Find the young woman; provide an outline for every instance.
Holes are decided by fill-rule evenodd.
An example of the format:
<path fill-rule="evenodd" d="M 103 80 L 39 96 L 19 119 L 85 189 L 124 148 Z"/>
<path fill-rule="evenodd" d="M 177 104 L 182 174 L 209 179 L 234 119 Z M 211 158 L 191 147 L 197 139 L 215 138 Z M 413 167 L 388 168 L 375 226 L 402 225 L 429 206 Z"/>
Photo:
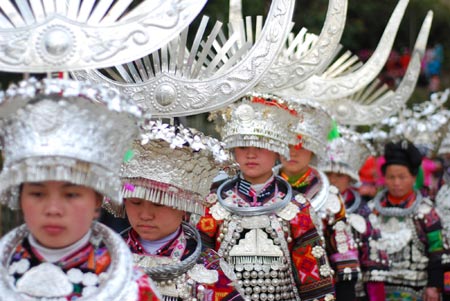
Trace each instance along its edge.
<path fill-rule="evenodd" d="M 344 199 L 348 223 L 358 248 L 358 252 L 362 275 L 356 288 L 356 295 L 363 300 L 381 301 L 385 300 L 384 282 L 386 273 L 388 269 L 388 258 L 386 252 L 378 248 L 378 243 L 380 236 L 380 231 L 371 221 L 376 218 L 371 212 L 365 201 L 363 201 L 357 190 L 352 186 L 359 181 L 358 172 L 366 159 L 370 153 L 370 149 L 362 140 L 357 133 L 341 130 L 341 137 L 336 138 L 328 142 L 326 159 L 320 162 L 318 169 L 326 173 L 332 185 L 336 186 Z"/>
<path fill-rule="evenodd" d="M 328 258 L 335 272 L 336 284 L 336 299 L 341 300 L 353 300 L 355 296 L 355 286 L 360 269 L 357 251 L 351 232 L 347 231 L 348 227 L 345 214 L 345 206 L 337 188 L 330 184 L 325 174 L 315 167 L 321 158 L 325 156 L 327 137 L 332 127 L 332 117 L 318 103 L 307 100 L 297 100 L 296 108 L 301 117 L 297 122 L 295 130 L 298 140 L 290 146 L 290 159 L 281 158 L 281 168 L 279 173 L 282 178 L 289 182 L 293 190 L 304 195 L 309 199 L 319 220 L 315 221 L 325 240 Z"/>
<path fill-rule="evenodd" d="M 7 91 L 8 97 L 0 101 L 0 113 L 1 131 L 5 161 L 0 177 L 1 201 L 13 208 L 22 208 L 25 224 L 13 230 L 0 240 L 0 300 L 7 300 L 111 300 L 159 300 L 151 287 L 148 276 L 133 268 L 131 254 L 119 236 L 106 227 L 95 222 L 104 195 L 117 204 L 121 202 L 118 173 L 123 155 L 137 130 L 136 120 L 140 110 L 114 92 L 78 82 L 58 80 L 47 80 L 40 82 L 29 80 Z"/>
<path fill-rule="evenodd" d="M 215 248 L 233 268 L 245 293 L 245 297 L 254 300 L 334 300 L 334 290 L 332 282 L 332 272 L 328 264 L 322 242 L 309 214 L 310 204 L 302 195 L 294 195 L 288 183 L 273 173 L 272 169 L 280 156 L 289 156 L 288 143 L 296 139 L 290 127 L 296 120 L 294 113 L 283 100 L 269 95 L 256 95 L 245 98 L 222 111 L 221 116 L 224 122 L 222 136 L 227 148 L 232 149 L 240 170 L 239 175 L 222 183 L 210 197 L 214 204 L 209 209 L 207 215 L 200 220 L 197 227 L 204 235 L 205 244 Z"/>
<path fill-rule="evenodd" d="M 421 164 L 422 156 L 417 148 L 410 142 L 404 140 L 399 142 L 386 144 L 384 153 L 385 161 L 382 169 L 385 179 L 385 189 L 377 194 L 370 204 L 378 218 L 381 235 L 380 248 L 385 249 L 388 254 L 391 265 L 385 281 L 386 293 L 386 300 L 423 300 L 427 301 L 440 300 L 443 282 L 443 253 L 449 253 L 444 247 L 441 222 L 432 202 L 413 188 L 418 170 Z"/>
<path fill-rule="evenodd" d="M 122 172 L 123 190 L 125 201 L 124 208 L 112 208 L 116 215 L 121 215 L 124 209 L 132 228 L 124 233 L 124 237 L 133 254 L 134 262 L 156 281 L 158 288 L 163 295 L 164 300 L 194 300 L 205 301 L 228 300 L 244 300 L 237 291 L 234 281 L 235 276 L 223 260 L 215 251 L 202 248 L 200 236 L 196 228 L 183 220 L 189 219 L 189 215 L 203 215 L 205 210 L 204 200 L 214 177 L 218 172 L 219 162 L 228 158 L 217 140 L 183 127 L 151 122 L 142 141 L 137 141 L 133 146 L 134 157 L 123 164 Z"/>

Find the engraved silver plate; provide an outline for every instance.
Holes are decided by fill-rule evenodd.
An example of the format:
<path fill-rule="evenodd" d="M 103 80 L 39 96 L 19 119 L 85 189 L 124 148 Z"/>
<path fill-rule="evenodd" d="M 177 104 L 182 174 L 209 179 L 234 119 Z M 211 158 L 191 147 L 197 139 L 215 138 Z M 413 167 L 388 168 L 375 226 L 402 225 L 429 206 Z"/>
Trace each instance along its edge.
<path fill-rule="evenodd" d="M 257 216 L 243 217 L 241 221 L 241 226 L 245 229 L 252 229 L 265 228 L 270 226 L 270 220 L 268 216 L 266 215 L 259 215 L 261 216 Z"/>
<path fill-rule="evenodd" d="M 183 30 L 195 17 L 203 7 L 207 0 L 162 0 L 130 1 L 118 0 L 102 1 L 98 0 L 32 1 L 17 1 L 17 7 L 6 1 L 0 2 L 0 70 L 15 72 L 40 72 L 63 71 L 106 67 L 124 63 L 141 57 L 159 48 L 167 43 Z"/>
<path fill-rule="evenodd" d="M 200 264 L 196 264 L 194 267 L 187 272 L 190 278 L 194 280 L 199 283 L 212 284 L 216 283 L 218 280 L 218 272 L 215 270 L 210 270 Z"/>

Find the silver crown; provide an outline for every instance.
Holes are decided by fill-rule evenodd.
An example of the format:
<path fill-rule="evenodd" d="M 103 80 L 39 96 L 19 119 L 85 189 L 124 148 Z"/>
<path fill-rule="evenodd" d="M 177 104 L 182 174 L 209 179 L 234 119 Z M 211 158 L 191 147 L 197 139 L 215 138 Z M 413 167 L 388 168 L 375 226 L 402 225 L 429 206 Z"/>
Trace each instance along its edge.
<path fill-rule="evenodd" d="M 323 160 L 319 162 L 319 166 L 318 168 L 324 172 L 334 172 L 348 175 L 356 182 L 360 182 L 359 175 L 359 170 L 372 152 L 371 148 L 365 140 L 357 133 L 349 130 L 339 129 L 341 136 L 328 142 L 327 149 L 327 157 Z"/>
<path fill-rule="evenodd" d="M 224 143 L 226 148 L 245 147 L 259 147 L 273 151 L 289 159 L 289 145 L 297 144 L 297 140 L 292 128 L 296 123 L 298 119 L 298 115 L 288 102 L 276 96 L 265 94 L 254 94 L 245 97 L 238 101 L 221 110 L 211 114 L 210 120 L 217 120 Z"/>
<path fill-rule="evenodd" d="M 24 182 L 35 182 L 52 180 L 65 181 L 90 187 L 117 203 L 121 202 L 119 173 L 123 155 L 137 132 L 136 119 L 141 116 L 141 111 L 127 99 L 111 89 L 73 81 L 57 80 L 45 80 L 41 82 L 31 79 L 8 89 L 0 101 L 0 130 L 5 161 L 0 176 L 1 202 L 15 209 L 18 205 L 19 185 Z"/>
<path fill-rule="evenodd" d="M 227 33 L 223 31 L 221 22 L 216 22 L 210 33 L 205 34 L 208 18 L 203 19 L 196 33 L 191 47 L 187 46 L 188 29 L 182 32 L 179 37 L 175 39 L 167 45 L 147 56 L 129 63 L 100 71 L 96 70 L 77 71 L 72 74 L 77 79 L 106 84 L 116 88 L 136 101 L 136 103 L 155 117 L 168 117 L 192 115 L 219 109 L 243 96 L 256 85 L 278 55 L 280 49 L 285 41 L 286 36 L 290 29 L 291 20 L 296 0 L 273 0 L 263 30 L 254 34 L 247 34 L 253 27 L 251 17 L 237 24 L 231 24 L 227 29 Z M 262 23 L 262 18 L 258 16 L 256 23 Z"/>
<path fill-rule="evenodd" d="M 207 0 L 146 0 L 142 1 L 110 0 L 20 1 L 12 4 L 9 0 L 0 2 L 0 70 L 16 72 L 45 72 L 107 67 L 131 61 L 158 49 L 176 36 L 191 22 L 204 6 Z"/>
<path fill-rule="evenodd" d="M 220 167 L 230 162 L 230 157 L 218 140 L 204 135 L 200 132 L 181 126 L 171 126 L 164 123 L 152 121 L 149 125 L 145 126 L 141 139 L 134 143 L 132 149 L 133 155 L 131 159 L 124 162 L 122 166 L 121 175 L 123 186 L 123 198 L 141 198 L 151 202 L 168 206 L 184 211 L 203 215 L 205 208 L 205 199 L 210 190 L 214 177 L 218 174 Z M 115 215 L 124 217 L 123 206 L 107 206 Z"/>
<path fill-rule="evenodd" d="M 297 143 L 302 143 L 302 147 L 313 152 L 316 158 L 313 158 L 312 165 L 316 165 L 319 160 L 326 157 L 326 147 L 328 135 L 332 128 L 332 118 L 328 111 L 322 107 L 319 103 L 311 100 L 303 99 L 297 99 L 291 98 L 289 100 L 295 108 L 301 118 L 298 120 L 294 130 L 300 139 Z"/>

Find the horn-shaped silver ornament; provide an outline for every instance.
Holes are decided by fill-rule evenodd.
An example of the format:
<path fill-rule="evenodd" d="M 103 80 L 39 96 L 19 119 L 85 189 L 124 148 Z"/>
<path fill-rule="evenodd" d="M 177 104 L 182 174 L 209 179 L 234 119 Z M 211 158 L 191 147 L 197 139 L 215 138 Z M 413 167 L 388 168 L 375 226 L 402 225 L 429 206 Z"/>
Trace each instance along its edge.
<path fill-rule="evenodd" d="M 208 35 L 204 34 L 208 19 L 203 19 L 196 34 L 192 46 L 187 47 L 188 30 L 183 31 L 179 37 L 160 49 L 147 56 L 133 62 L 107 69 L 103 73 L 98 70 L 77 71 L 72 74 L 77 80 L 87 80 L 98 83 L 102 83 L 115 88 L 134 99 L 136 103 L 155 117 L 186 116 L 214 110 L 220 108 L 242 96 L 257 84 L 276 58 L 289 32 L 295 1 L 291 0 L 273 0 L 263 30 L 253 35 L 251 18 L 248 17 L 238 25 L 230 25 L 228 37 L 221 29 L 222 24 L 218 21 Z M 262 18 L 257 18 L 256 23 L 262 23 Z"/>

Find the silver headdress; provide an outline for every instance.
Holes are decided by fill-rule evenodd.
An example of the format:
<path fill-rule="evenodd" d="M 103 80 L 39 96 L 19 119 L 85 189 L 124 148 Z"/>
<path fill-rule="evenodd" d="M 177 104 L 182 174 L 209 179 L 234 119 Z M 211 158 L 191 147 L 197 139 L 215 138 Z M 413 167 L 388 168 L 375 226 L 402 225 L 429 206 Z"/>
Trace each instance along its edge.
<path fill-rule="evenodd" d="M 289 145 L 299 143 L 291 127 L 295 126 L 298 119 L 298 113 L 283 99 L 272 95 L 264 94 L 253 94 L 247 96 L 223 109 L 211 114 L 210 119 L 217 120 L 218 126 L 226 148 L 245 147 L 259 147 L 273 151 L 289 159 Z"/>
<path fill-rule="evenodd" d="M 443 108 L 444 103 L 446 102 L 450 93 L 450 90 L 432 94 L 430 100 L 414 105 L 411 109 L 405 108 L 399 112 L 396 116 L 392 116 L 381 121 L 379 125 L 375 127 L 369 132 L 363 134 L 364 139 L 371 140 L 378 153 L 382 153 L 384 144 L 388 141 L 400 141 L 405 139 L 411 141 L 427 155 L 437 152 L 441 143 L 446 135 L 448 128 L 448 121 L 450 117 L 450 111 Z"/>
<path fill-rule="evenodd" d="M 155 117 L 167 117 L 191 115 L 218 109 L 232 102 L 241 97 L 256 85 L 278 55 L 280 49 L 285 41 L 286 36 L 290 29 L 291 21 L 295 0 L 273 0 L 263 30 L 253 36 L 251 18 L 246 18 L 245 27 L 243 21 L 236 26 L 230 25 L 228 38 L 221 28 L 222 24 L 218 21 L 209 34 L 205 34 L 208 18 L 203 19 L 195 36 L 192 46 L 187 45 L 188 28 L 182 32 L 179 37 L 160 49 L 147 56 L 129 63 L 100 71 L 91 70 L 74 72 L 73 76 L 79 80 L 86 80 L 98 83 L 104 83 L 119 90 L 134 99 L 136 103 Z M 262 23 L 262 18 L 257 18 L 257 23 Z"/>
<path fill-rule="evenodd" d="M 377 47 L 373 54 L 365 64 L 361 63 L 358 58 L 347 51 L 323 72 L 311 76 L 304 81 L 291 87 L 286 87 L 273 92 L 285 96 L 312 99 L 325 102 L 330 100 L 343 98 L 353 94 L 360 90 L 374 80 L 385 64 L 388 58 L 401 21 L 407 6 L 409 0 L 400 0 L 397 5 L 389 21 Z"/>
<path fill-rule="evenodd" d="M 298 113 L 300 117 L 297 121 L 294 131 L 299 135 L 300 140 L 293 144 L 301 143 L 302 147 L 313 152 L 316 157 L 312 163 L 313 165 L 317 164 L 319 160 L 326 157 L 326 147 L 328 135 L 332 128 L 332 118 L 329 112 L 325 109 L 317 102 L 305 99 L 295 99 L 291 98 L 289 101 Z"/>
<path fill-rule="evenodd" d="M 120 0 L 15 1 L 14 5 L 10 0 L 2 0 L 0 4 L 0 70 L 15 72 L 45 72 L 107 67 L 131 61 L 158 49 L 179 34 L 195 18 L 207 0 L 146 0 L 142 1 Z"/>
<path fill-rule="evenodd" d="M 31 79 L 8 89 L 0 100 L 0 133 L 2 137 L 2 146 L 5 159 L 3 169 L 0 174 L 0 202 L 14 208 L 18 208 L 19 187 L 21 183 L 55 180 L 69 182 L 90 187 L 109 198 L 114 202 L 120 204 L 121 200 L 119 172 L 123 156 L 137 131 L 136 119 L 141 116 L 141 111 L 127 99 L 121 96 L 117 91 L 84 83 L 60 80 L 45 80 L 41 82 Z"/>
<path fill-rule="evenodd" d="M 333 172 L 345 174 L 351 177 L 354 182 L 359 182 L 359 171 L 367 158 L 369 157 L 372 152 L 370 145 L 365 141 L 362 138 L 358 133 L 340 127 L 339 132 L 341 136 L 328 142 L 327 149 L 327 156 L 324 160 L 319 162 L 318 170 L 319 169 L 324 172 Z"/>
<path fill-rule="evenodd" d="M 132 149 L 133 157 L 122 164 L 121 177 L 123 185 L 123 198 L 139 198 L 192 213 L 203 215 L 205 208 L 205 198 L 210 191 L 210 187 L 221 166 L 229 162 L 230 157 L 218 140 L 204 135 L 198 131 L 181 126 L 173 126 L 157 121 L 151 121 L 145 128 L 140 140 L 135 142 Z M 123 216 L 122 206 L 117 207 L 111 206 L 112 211 L 115 215 Z"/>

